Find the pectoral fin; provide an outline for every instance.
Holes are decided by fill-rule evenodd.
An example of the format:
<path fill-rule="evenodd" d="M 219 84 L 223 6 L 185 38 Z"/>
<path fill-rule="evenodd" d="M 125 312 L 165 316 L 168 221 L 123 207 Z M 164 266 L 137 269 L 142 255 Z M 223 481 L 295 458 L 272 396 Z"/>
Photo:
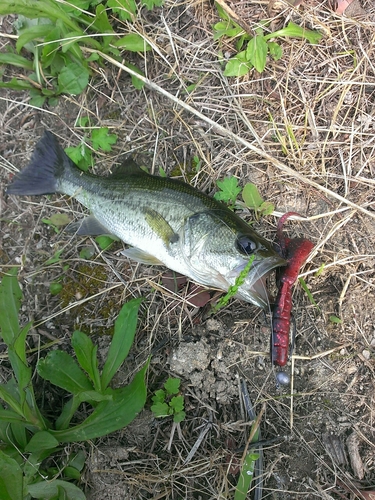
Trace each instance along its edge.
<path fill-rule="evenodd" d="M 124 255 L 137 262 L 149 265 L 164 265 L 163 263 L 153 256 L 137 248 L 132 247 L 121 252 L 122 255 Z"/>
<path fill-rule="evenodd" d="M 92 215 L 90 215 L 82 220 L 71 224 L 65 229 L 71 233 L 75 232 L 79 235 L 95 236 L 98 235 L 107 235 L 111 234 L 109 230 L 104 226 Z"/>
<path fill-rule="evenodd" d="M 177 242 L 179 238 L 178 234 L 174 232 L 172 228 L 162 215 L 153 209 L 147 209 L 145 215 L 145 219 L 148 224 L 153 231 L 159 236 L 166 246 L 167 246 L 171 243 Z"/>

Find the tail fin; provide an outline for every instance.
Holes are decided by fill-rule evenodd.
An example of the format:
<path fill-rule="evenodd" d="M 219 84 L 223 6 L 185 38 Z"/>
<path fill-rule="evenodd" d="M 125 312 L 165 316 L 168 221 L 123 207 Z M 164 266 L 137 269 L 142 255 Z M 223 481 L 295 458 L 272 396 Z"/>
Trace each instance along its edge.
<path fill-rule="evenodd" d="M 15 176 L 12 182 L 7 189 L 7 194 L 22 195 L 37 195 L 55 193 L 58 189 L 58 179 L 63 176 L 66 169 L 71 169 L 74 165 L 58 142 L 57 137 L 49 131 L 45 131 L 43 136 L 37 144 L 29 165 Z"/>

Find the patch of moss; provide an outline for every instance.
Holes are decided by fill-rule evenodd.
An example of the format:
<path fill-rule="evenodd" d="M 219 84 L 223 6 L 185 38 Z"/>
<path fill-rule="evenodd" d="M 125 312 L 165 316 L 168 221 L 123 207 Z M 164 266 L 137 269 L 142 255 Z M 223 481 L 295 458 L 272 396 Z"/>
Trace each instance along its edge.
<path fill-rule="evenodd" d="M 62 282 L 63 287 L 59 295 L 62 307 L 66 307 L 82 299 L 94 296 L 103 290 L 106 285 L 107 277 L 107 272 L 105 267 L 98 265 L 85 263 L 78 266 L 69 276 L 65 276 Z M 89 335 L 93 333 L 100 335 L 102 334 L 113 335 L 113 327 L 108 328 L 100 327 L 95 331 L 85 331 L 83 323 L 85 318 L 90 314 L 92 308 L 92 314 L 98 318 L 98 325 L 103 319 L 107 319 L 111 317 L 116 306 L 116 302 L 113 297 L 108 296 L 102 302 L 102 307 L 98 307 L 98 302 L 97 298 L 74 307 L 74 316 L 80 317 L 80 321 L 75 321 L 74 327 L 83 331 Z"/>

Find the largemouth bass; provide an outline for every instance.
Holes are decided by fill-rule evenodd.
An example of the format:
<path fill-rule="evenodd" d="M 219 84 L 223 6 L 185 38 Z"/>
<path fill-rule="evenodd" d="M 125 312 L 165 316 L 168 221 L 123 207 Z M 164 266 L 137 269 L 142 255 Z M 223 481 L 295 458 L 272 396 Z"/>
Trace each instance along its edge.
<path fill-rule="evenodd" d="M 162 265 L 187 276 L 199 284 L 227 291 L 253 255 L 254 260 L 243 284 L 238 288 L 237 297 L 261 307 L 269 305 L 265 279 L 273 268 L 285 265 L 286 261 L 276 253 L 269 242 L 254 231 L 247 223 L 221 203 L 181 181 L 150 175 L 138 167 L 132 160 L 128 160 L 109 177 L 100 177 L 81 171 L 66 154 L 52 133 L 47 131 L 36 146 L 30 164 L 14 177 L 7 190 L 7 194 L 22 195 L 39 195 L 57 192 L 68 195 L 76 199 L 90 211 L 91 215 L 83 220 L 77 232 L 82 235 L 113 234 L 132 247 L 122 252 L 127 256 L 141 263 Z"/>

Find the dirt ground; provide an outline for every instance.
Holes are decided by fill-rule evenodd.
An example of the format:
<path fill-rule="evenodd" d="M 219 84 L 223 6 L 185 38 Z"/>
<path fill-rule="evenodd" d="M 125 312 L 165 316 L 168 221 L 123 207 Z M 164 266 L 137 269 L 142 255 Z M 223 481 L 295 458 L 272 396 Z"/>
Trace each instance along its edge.
<path fill-rule="evenodd" d="M 361 0 L 367 16 L 357 19 L 335 15 L 326 2 L 306 2 L 294 9 L 282 2 L 240 1 L 229 5 L 252 30 L 259 20 L 273 18 L 274 27 L 290 20 L 324 34 L 317 46 L 299 39 L 282 39 L 283 57 L 277 62 L 269 60 L 262 75 L 253 70 L 245 78 L 224 78 L 218 50 L 228 59 L 236 50 L 232 40 L 213 41 L 212 25 L 220 20 L 212 3 L 166 0 L 163 8 L 142 12 L 142 18 L 125 29 L 146 33 L 154 48 L 144 56 L 130 56 L 153 84 L 135 91 L 126 72 L 110 63 L 97 68 L 87 91 L 78 97 L 62 96 L 57 107 L 31 108 L 27 94 L 0 90 L 0 230 L 0 272 L 17 264 L 24 296 L 22 320 L 34 319 L 36 326 L 28 341 L 31 347 L 57 340 L 60 348 L 69 349 L 69 338 L 76 327 L 91 334 L 103 354 L 108 347 L 110 330 L 122 304 L 133 297 L 144 297 L 135 344 L 115 382 L 128 381 L 152 354 L 148 378 L 149 397 L 143 412 L 128 427 L 115 434 L 80 447 L 87 452 L 87 464 L 81 486 L 89 499 L 232 499 L 240 462 L 251 424 L 244 408 L 240 385 L 245 382 L 256 413 L 263 412 L 260 426 L 263 440 L 271 441 L 263 450 L 263 499 L 340 499 L 371 498 L 366 490 L 375 489 L 375 402 L 374 398 L 375 340 L 375 194 L 375 7 L 372 0 Z M 186 287 L 176 294 L 161 286 L 162 268 L 140 265 L 121 256 L 122 243 L 102 254 L 91 239 L 55 231 L 41 220 L 57 213 L 67 213 L 72 220 L 80 220 L 85 209 L 66 196 L 6 197 L 5 189 L 15 171 L 25 166 L 38 139 L 46 128 L 58 135 L 64 147 L 77 145 L 85 131 L 75 125 L 81 116 L 90 116 L 91 127 L 107 126 L 120 137 L 112 152 L 99 155 L 93 172 L 104 176 L 126 153 L 158 175 L 159 167 L 213 196 L 217 180 L 233 174 L 241 184 L 255 182 L 264 199 L 275 204 L 275 213 L 253 222 L 257 232 L 274 242 L 278 217 L 291 209 L 307 216 L 306 220 L 286 224 L 288 236 L 309 238 L 316 246 L 301 273 L 316 303 L 316 307 L 298 284 L 293 294 L 296 348 L 286 370 L 292 375 L 292 385 L 278 390 L 269 359 L 270 318 L 256 307 L 236 299 L 212 317 L 208 313 L 209 307 L 198 308 L 188 303 Z M 152 393 L 161 387 L 170 374 L 181 378 L 187 418 L 176 427 L 170 419 L 156 420 L 150 410 Z M 62 276 L 63 292 L 53 297 L 48 285 Z M 81 248 L 94 245 L 95 255 L 90 261 L 79 258 Z M 57 250 L 63 250 L 62 263 L 44 264 Z M 44 394 L 47 406 L 56 404 L 56 394 Z M 249 222 L 255 215 L 245 209 L 240 215 Z M 2 33 L 11 33 L 11 25 L 2 20 Z M 202 162 L 198 172 L 192 171 L 196 156 Z M 1 37 L 2 51 L 13 40 Z M 203 441 L 190 453 L 200 435 Z M 332 322 L 332 316 L 342 319 L 341 323 Z M 5 357 L 1 369 L 8 369 Z"/>

